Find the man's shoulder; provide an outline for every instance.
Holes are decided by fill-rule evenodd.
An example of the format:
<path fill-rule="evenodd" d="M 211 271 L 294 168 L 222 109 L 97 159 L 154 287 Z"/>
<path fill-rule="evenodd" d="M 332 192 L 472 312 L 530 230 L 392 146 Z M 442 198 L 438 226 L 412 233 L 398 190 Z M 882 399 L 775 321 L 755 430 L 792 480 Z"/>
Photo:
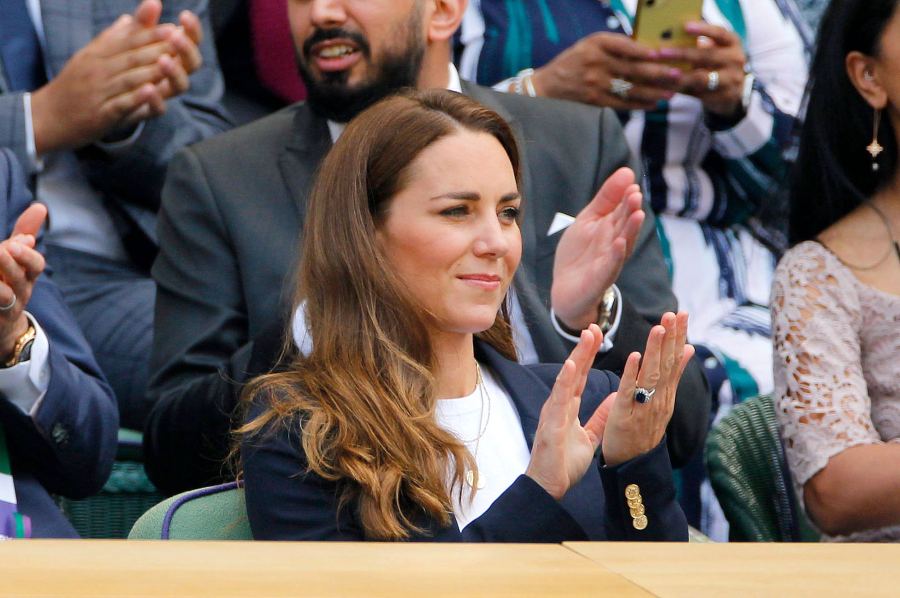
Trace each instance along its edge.
<path fill-rule="evenodd" d="M 299 111 L 308 110 L 303 102 L 289 106 L 257 120 L 202 141 L 190 146 L 189 150 L 197 155 L 203 161 L 225 162 L 240 161 L 246 157 L 247 152 L 278 153 L 288 144 L 294 131 L 294 122 Z"/>
<path fill-rule="evenodd" d="M 615 113 L 609 109 L 565 100 L 539 97 L 531 97 L 497 91 L 493 89 L 467 82 L 464 89 L 471 97 L 492 108 L 500 107 L 527 127 L 538 126 L 553 129 L 561 126 L 575 130 L 597 129 L 606 118 L 615 117 Z"/>

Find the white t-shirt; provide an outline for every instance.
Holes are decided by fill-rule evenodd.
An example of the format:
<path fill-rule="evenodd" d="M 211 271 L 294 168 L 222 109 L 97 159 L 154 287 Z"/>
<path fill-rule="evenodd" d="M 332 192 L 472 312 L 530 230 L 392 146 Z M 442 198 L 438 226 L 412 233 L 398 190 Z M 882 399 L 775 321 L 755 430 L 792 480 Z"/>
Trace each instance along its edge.
<path fill-rule="evenodd" d="M 464 484 L 461 500 L 458 486 L 451 489 L 454 513 L 460 530 L 484 513 L 493 503 L 527 468 L 530 458 L 530 453 L 517 411 L 508 393 L 498 382 L 488 368 L 481 366 L 484 385 L 484 395 L 477 386 L 472 394 L 459 398 L 437 400 L 436 419 L 439 425 L 459 438 L 476 458 L 482 489 L 476 491 L 472 501 L 472 489 Z"/>

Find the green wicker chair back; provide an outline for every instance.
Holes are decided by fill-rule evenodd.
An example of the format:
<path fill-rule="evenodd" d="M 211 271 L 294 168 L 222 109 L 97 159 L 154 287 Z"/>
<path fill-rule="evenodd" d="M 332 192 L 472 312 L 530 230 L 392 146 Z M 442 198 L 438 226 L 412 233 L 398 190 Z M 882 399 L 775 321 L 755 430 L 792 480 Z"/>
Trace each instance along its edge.
<path fill-rule="evenodd" d="M 818 540 L 818 536 L 797 505 L 778 430 L 772 399 L 768 396 L 759 396 L 739 404 L 712 429 L 707 440 L 705 457 L 711 485 L 729 523 L 729 536 L 731 541 L 781 542 Z"/>
<path fill-rule="evenodd" d="M 151 508 L 137 520 L 129 535 L 129 539 L 216 540 L 251 540 L 252 536 L 247 517 L 243 490 L 235 483 L 221 485 L 189 491 L 172 497 Z"/>
<path fill-rule="evenodd" d="M 105 538 L 122 539 L 126 538 L 134 523 L 144 512 L 165 498 L 164 494 L 160 494 L 144 472 L 141 433 L 132 430 L 120 429 L 118 437 L 117 457 L 108 480 L 99 494 L 84 499 L 74 500 L 63 497 L 58 498 L 59 506 L 82 538 Z"/>

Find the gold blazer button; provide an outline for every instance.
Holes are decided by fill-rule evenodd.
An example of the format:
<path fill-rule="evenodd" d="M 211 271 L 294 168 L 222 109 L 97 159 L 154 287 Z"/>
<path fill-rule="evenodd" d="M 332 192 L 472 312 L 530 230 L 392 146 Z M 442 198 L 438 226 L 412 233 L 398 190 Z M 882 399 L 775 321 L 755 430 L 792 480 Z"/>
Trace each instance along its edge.
<path fill-rule="evenodd" d="M 643 530 L 647 527 L 648 523 L 648 518 L 644 515 L 634 518 L 633 523 L 633 527 L 637 530 Z"/>
<path fill-rule="evenodd" d="M 640 498 L 640 489 L 638 485 L 634 484 L 629 484 L 625 489 L 625 495 L 626 499 L 633 500 Z"/>

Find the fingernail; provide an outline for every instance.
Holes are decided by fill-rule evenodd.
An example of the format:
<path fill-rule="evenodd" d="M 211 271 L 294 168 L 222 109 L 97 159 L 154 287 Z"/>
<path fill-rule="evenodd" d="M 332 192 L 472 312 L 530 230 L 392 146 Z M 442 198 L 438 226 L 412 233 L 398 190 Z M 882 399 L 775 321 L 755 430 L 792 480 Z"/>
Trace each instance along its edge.
<path fill-rule="evenodd" d="M 15 257 L 19 257 L 22 252 L 22 247 L 16 242 L 11 242 L 8 246 L 8 250 L 11 255 Z"/>
<path fill-rule="evenodd" d="M 693 21 L 686 23 L 684 27 L 686 32 L 691 33 L 695 33 L 699 32 L 700 28 L 700 23 Z"/>
<path fill-rule="evenodd" d="M 679 56 L 680 52 L 673 48 L 663 48 L 659 50 L 659 56 L 663 58 L 674 58 Z"/>
<path fill-rule="evenodd" d="M 668 76 L 673 79 L 677 81 L 681 79 L 683 75 L 682 71 L 677 68 L 673 68 L 668 71 Z"/>

